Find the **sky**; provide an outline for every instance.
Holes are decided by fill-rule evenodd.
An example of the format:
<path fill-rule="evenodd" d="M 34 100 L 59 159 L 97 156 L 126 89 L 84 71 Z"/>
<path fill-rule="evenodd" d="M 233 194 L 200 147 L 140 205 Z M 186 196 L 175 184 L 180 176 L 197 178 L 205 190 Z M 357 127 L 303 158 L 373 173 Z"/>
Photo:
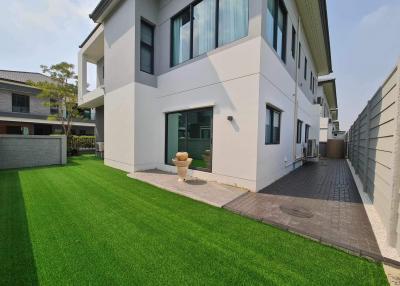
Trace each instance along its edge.
<path fill-rule="evenodd" d="M 327 0 L 334 77 L 336 78 L 340 125 L 342 130 L 347 130 L 372 96 L 400 59 L 400 0 Z M 99 0 L 13 0 L 2 6 L 0 10 L 0 34 L 2 38 L 0 46 L 0 69 L 4 69 L 41 72 L 40 64 L 50 65 L 64 61 L 76 64 L 77 60 L 78 47 L 94 27 L 94 23 L 88 18 L 88 14 L 93 10 Z M 89 78 L 89 83 L 95 80 Z"/>

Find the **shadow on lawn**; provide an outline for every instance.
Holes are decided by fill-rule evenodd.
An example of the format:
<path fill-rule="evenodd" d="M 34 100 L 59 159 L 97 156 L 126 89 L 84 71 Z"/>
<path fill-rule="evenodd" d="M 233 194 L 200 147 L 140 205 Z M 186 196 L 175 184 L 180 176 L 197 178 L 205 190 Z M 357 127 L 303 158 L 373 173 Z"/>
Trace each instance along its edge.
<path fill-rule="evenodd" d="M 4 171 L 0 172 L 0 265 L 0 285 L 38 285 L 38 281 L 36 269 L 29 232 L 25 206 L 19 177 L 19 173 L 16 169 L 9 171 Z"/>

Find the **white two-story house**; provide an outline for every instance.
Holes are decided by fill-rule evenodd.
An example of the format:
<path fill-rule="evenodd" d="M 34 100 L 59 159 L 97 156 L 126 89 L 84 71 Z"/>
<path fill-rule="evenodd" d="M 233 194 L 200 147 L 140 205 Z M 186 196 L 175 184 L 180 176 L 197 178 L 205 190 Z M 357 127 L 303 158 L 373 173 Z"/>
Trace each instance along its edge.
<path fill-rule="evenodd" d="M 171 161 L 177 151 L 187 151 L 193 159 L 191 175 L 200 178 L 243 187 L 253 191 L 258 191 L 302 164 L 304 147 L 309 139 L 319 140 L 320 106 L 317 102 L 318 77 L 332 73 L 326 2 L 321 0 L 131 0 L 101 0 L 90 16 L 98 25 L 83 43 L 79 55 L 79 101 L 81 107 L 96 108 L 97 134 L 98 141 L 104 141 L 104 164 L 130 172 L 155 168 L 167 171 L 175 171 Z M 86 91 L 88 63 L 97 65 L 97 88 L 90 92 Z"/>

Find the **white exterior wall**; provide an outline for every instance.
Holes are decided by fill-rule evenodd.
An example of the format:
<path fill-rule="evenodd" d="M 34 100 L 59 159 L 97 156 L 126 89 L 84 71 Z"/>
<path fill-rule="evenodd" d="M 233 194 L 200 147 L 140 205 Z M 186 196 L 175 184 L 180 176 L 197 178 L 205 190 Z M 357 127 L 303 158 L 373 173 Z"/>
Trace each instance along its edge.
<path fill-rule="evenodd" d="M 130 172 L 134 171 L 134 141 L 135 95 L 135 86 L 134 82 L 135 68 L 135 0 L 126 0 L 117 8 L 112 17 L 105 22 L 104 29 L 104 57 L 105 77 L 104 81 L 105 85 L 104 108 L 104 136 L 105 152 L 104 156 L 105 164 Z"/>
<path fill-rule="evenodd" d="M 160 4 L 158 13 L 154 12 L 155 1 L 125 0 L 104 24 L 104 59 L 105 73 L 104 122 L 105 164 L 130 172 L 154 168 L 170 171 L 176 171 L 174 167 L 165 164 L 165 121 L 167 112 L 207 107 L 213 107 L 213 136 L 212 173 L 191 170 L 190 174 L 197 177 L 243 187 L 253 191 L 258 191 L 282 176 L 293 170 L 293 144 L 296 132 L 296 123 L 294 118 L 295 82 L 294 73 L 297 67 L 290 53 L 292 20 L 297 18 L 296 5 L 290 1 L 285 1 L 288 7 L 287 44 L 287 61 L 286 65 L 280 60 L 275 52 L 264 39 L 266 3 L 260 0 L 250 0 L 249 36 L 239 40 L 175 67 L 169 68 L 169 53 L 170 17 L 191 1 L 176 1 Z M 138 70 L 138 38 L 140 34 L 139 24 L 141 17 L 156 24 L 155 63 L 155 76 L 147 75 Z M 303 143 L 296 146 L 296 158 L 301 158 L 304 141 L 305 124 L 310 125 L 310 139 L 319 139 L 319 105 L 312 104 L 313 98 L 307 83 L 301 83 L 298 92 L 298 118 L 303 121 L 302 138 Z M 281 136 L 279 145 L 265 145 L 265 122 L 266 104 L 270 104 L 282 109 Z M 315 70 L 304 35 L 300 33 L 302 44 L 302 66 L 299 72 L 299 79 L 303 79 L 304 54 L 308 55 L 308 83 L 310 67 Z M 233 122 L 227 120 L 227 116 L 233 116 Z"/>

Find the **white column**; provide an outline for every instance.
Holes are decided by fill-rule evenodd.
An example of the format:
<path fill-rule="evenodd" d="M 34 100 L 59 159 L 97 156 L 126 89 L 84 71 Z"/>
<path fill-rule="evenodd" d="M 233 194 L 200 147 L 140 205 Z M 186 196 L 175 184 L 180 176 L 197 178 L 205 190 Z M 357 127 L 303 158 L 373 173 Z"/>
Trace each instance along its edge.
<path fill-rule="evenodd" d="M 78 103 L 81 104 L 83 100 L 83 95 L 86 93 L 87 89 L 87 61 L 82 52 L 79 52 L 78 57 Z"/>

